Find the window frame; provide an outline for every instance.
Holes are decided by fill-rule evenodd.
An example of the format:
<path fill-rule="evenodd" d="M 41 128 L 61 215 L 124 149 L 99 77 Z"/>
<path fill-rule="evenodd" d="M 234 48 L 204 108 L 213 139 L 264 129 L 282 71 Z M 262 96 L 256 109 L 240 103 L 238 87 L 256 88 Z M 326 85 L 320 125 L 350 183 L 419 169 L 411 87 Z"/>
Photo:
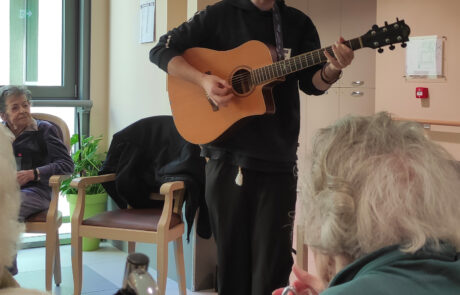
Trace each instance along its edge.
<path fill-rule="evenodd" d="M 31 85 L 27 87 L 32 91 L 34 99 L 78 99 L 78 93 L 77 88 L 78 82 L 77 78 L 78 76 L 79 67 L 78 49 L 77 44 L 80 42 L 78 33 L 79 29 L 79 14 L 80 16 L 79 3 L 85 1 L 71 0 L 63 0 L 62 13 L 63 11 L 63 23 L 62 38 L 63 42 L 62 51 L 62 86 L 41 86 Z"/>
<path fill-rule="evenodd" d="M 71 60 L 70 54 L 63 50 L 63 54 L 70 62 L 74 61 L 72 70 L 69 68 L 64 71 L 71 71 L 75 76 L 74 82 L 68 87 L 69 95 L 64 95 L 56 88 L 62 88 L 64 87 L 28 86 L 32 93 L 32 105 L 37 106 L 65 106 L 67 107 L 72 106 L 76 108 L 76 121 L 79 120 L 79 124 L 75 124 L 76 128 L 80 128 L 74 132 L 89 136 L 90 111 L 92 107 L 92 102 L 90 99 L 90 47 L 91 25 L 91 0 L 64 0 L 66 13 L 72 14 L 75 18 L 71 21 L 65 18 L 65 28 L 63 32 L 66 46 L 72 46 L 74 54 Z M 74 38 L 66 38 L 66 36 L 74 36 Z M 73 30 L 67 27 L 73 25 Z M 73 43 L 66 42 L 72 39 Z"/>

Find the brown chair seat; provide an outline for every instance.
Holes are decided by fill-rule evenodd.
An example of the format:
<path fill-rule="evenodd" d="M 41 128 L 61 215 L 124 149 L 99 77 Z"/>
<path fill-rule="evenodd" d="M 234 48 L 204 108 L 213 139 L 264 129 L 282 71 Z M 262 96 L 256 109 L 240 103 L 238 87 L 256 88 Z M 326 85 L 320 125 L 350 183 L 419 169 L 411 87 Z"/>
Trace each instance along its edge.
<path fill-rule="evenodd" d="M 129 229 L 151 231 L 157 231 L 158 224 L 163 208 L 150 208 L 148 209 L 119 209 L 117 210 L 104 212 L 84 220 L 81 224 L 85 225 Z M 181 216 L 172 212 L 170 225 L 170 229 L 181 223 Z"/>
<path fill-rule="evenodd" d="M 47 212 L 48 214 L 48 209 L 46 209 L 42 211 L 32 215 L 25 219 L 25 222 L 46 222 Z M 57 213 L 58 214 L 57 218 L 60 219 L 62 218 L 62 214 L 59 210 Z"/>

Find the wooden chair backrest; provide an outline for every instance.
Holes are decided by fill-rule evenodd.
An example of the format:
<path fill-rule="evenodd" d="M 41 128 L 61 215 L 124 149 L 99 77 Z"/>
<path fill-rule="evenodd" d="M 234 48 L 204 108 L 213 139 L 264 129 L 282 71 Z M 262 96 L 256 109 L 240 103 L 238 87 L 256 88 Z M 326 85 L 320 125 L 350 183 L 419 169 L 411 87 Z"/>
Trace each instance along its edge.
<path fill-rule="evenodd" d="M 36 119 L 41 120 L 47 121 L 53 124 L 60 129 L 61 134 L 61 138 L 68 151 L 70 152 L 70 133 L 67 125 L 64 120 L 56 116 L 50 114 L 40 113 L 31 113 L 32 117 Z"/>

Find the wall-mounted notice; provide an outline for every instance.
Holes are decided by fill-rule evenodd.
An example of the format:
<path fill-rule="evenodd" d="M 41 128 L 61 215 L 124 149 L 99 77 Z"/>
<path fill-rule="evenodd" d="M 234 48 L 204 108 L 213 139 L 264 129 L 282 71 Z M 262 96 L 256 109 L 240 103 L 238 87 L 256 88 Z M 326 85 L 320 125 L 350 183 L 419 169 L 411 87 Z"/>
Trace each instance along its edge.
<path fill-rule="evenodd" d="M 144 43 L 153 42 L 155 39 L 155 0 L 140 0 L 140 43 Z"/>
<path fill-rule="evenodd" d="M 442 77 L 443 75 L 442 63 L 443 59 L 443 39 L 435 35 L 429 36 L 410 37 L 406 50 L 406 78 L 415 77 Z"/>

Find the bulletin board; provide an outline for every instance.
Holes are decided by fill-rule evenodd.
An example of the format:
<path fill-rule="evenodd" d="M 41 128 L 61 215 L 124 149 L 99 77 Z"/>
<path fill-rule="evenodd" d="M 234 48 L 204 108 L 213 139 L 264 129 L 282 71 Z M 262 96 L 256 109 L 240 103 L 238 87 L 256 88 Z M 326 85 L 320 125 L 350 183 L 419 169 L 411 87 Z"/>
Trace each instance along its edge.
<path fill-rule="evenodd" d="M 410 37 L 406 50 L 406 60 L 405 75 L 406 79 L 445 79 L 444 69 L 443 65 L 444 59 L 444 43 L 447 38 L 434 35 L 422 36 Z"/>

